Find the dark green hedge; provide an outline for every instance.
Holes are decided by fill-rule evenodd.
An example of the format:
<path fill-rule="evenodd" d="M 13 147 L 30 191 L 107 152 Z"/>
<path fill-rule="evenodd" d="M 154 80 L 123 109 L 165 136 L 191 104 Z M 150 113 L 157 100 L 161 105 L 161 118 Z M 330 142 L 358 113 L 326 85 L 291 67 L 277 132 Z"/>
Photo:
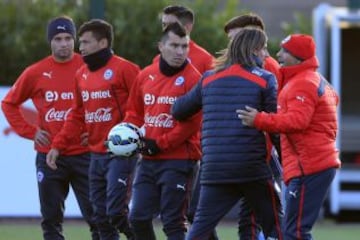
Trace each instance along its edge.
<path fill-rule="evenodd" d="M 233 16 L 246 12 L 246 8 L 241 10 L 238 0 L 186 0 L 180 1 L 158 0 L 105 0 L 105 20 L 113 24 L 115 33 L 114 52 L 138 64 L 143 67 L 150 63 L 153 57 L 157 52 L 157 43 L 161 26 L 158 15 L 164 6 L 177 3 L 185 5 L 193 9 L 196 15 L 196 20 L 191 38 L 213 54 L 227 46 L 227 38 L 223 31 L 223 24 Z M 11 85 L 26 66 L 50 54 L 50 49 L 45 37 L 47 21 L 53 17 L 65 14 L 73 18 L 76 23 L 77 27 L 90 18 L 90 0 L 0 0 L 0 21 L 1 25 L 0 32 L 0 85 Z M 269 46 L 279 46 L 270 43 Z M 274 52 L 271 48 L 269 52 Z"/>

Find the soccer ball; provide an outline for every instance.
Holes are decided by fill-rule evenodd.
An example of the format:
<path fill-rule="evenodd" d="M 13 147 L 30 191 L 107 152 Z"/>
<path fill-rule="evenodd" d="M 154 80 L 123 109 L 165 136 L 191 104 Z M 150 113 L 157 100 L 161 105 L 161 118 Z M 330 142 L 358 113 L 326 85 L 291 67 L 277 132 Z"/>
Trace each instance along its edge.
<path fill-rule="evenodd" d="M 106 145 L 109 151 L 115 155 L 129 157 L 135 154 L 140 146 L 140 144 L 142 135 L 138 127 L 130 123 L 123 122 L 116 125 L 109 131 L 107 140 Z"/>

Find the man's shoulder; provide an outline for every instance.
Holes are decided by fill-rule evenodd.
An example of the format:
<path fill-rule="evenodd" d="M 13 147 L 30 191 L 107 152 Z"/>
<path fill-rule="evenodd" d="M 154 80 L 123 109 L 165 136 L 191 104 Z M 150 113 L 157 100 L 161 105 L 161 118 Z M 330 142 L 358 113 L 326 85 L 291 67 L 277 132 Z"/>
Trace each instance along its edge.
<path fill-rule="evenodd" d="M 120 64 L 122 66 L 128 66 L 135 67 L 140 69 L 138 65 L 130 60 L 125 58 L 118 55 L 115 55 L 115 53 L 111 59 L 111 61 L 115 63 L 116 64 Z"/>
<path fill-rule="evenodd" d="M 192 40 L 190 41 L 189 50 L 189 55 L 194 54 L 201 55 L 213 58 L 213 57 L 206 49 L 199 45 L 195 42 Z"/>
<path fill-rule="evenodd" d="M 51 55 L 37 61 L 30 65 L 25 68 L 24 72 L 29 75 L 33 75 L 42 74 L 42 72 L 47 71 L 48 71 L 54 61 Z"/>

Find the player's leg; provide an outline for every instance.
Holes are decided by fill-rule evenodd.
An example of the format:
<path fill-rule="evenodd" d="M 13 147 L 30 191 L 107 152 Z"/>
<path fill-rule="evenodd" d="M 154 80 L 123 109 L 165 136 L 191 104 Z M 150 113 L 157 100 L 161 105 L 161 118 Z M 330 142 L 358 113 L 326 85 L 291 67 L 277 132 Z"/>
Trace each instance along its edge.
<path fill-rule="evenodd" d="M 129 219 L 136 239 L 140 239 L 155 240 L 156 238 L 152 221 L 154 214 L 157 212 L 159 204 L 159 193 L 156 184 L 155 176 L 154 172 L 156 167 L 154 161 L 146 160 L 140 160 L 137 166 L 135 171 L 135 175 L 132 188 L 132 195 L 131 199 Z"/>
<path fill-rule="evenodd" d="M 92 240 L 99 240 L 100 238 L 98 230 L 95 221 L 94 216 L 94 212 L 90 201 L 89 188 L 89 175 L 90 157 L 89 153 L 79 155 L 66 157 L 66 161 L 71 171 L 70 176 L 71 185 L 78 203 L 81 213 L 85 220 L 88 224 L 91 232 Z"/>
<path fill-rule="evenodd" d="M 319 214 L 320 210 L 322 206 L 331 183 L 337 171 L 333 168 L 314 174 L 292 179 L 287 186 L 286 195 L 286 207 L 284 223 L 284 235 L 285 239 L 301 239 L 308 240 L 312 239 L 311 231 Z"/>
<path fill-rule="evenodd" d="M 67 196 L 69 189 L 68 174 L 64 165 L 61 155 L 57 162 L 58 169 L 53 170 L 48 167 L 46 163 L 46 154 L 41 153 L 37 153 L 36 160 L 36 166 L 38 185 L 40 204 L 41 212 L 42 216 L 42 220 L 41 224 L 43 232 L 43 236 L 45 240 L 62 240 L 64 239 L 62 226 L 63 222 L 64 206 L 64 202 Z"/>
<path fill-rule="evenodd" d="M 280 199 L 279 192 L 275 188 L 273 179 L 265 179 L 244 183 L 243 188 L 244 196 L 247 202 L 255 214 L 256 221 L 261 225 L 265 238 L 271 237 L 271 239 L 282 239 L 282 234 L 281 227 L 283 215 Z"/>
<path fill-rule="evenodd" d="M 105 173 L 109 162 L 110 158 L 108 154 L 98 154 L 92 153 L 91 158 L 89 172 L 90 199 L 93 206 L 94 214 L 94 218 L 100 234 L 101 240 L 118 240 L 119 236 L 118 231 L 111 225 L 108 217 L 106 213 L 106 191 L 107 185 Z"/>
<path fill-rule="evenodd" d="M 186 238 L 188 240 L 208 240 L 211 234 L 215 228 L 218 223 L 223 217 L 238 201 L 241 196 L 239 189 L 237 184 L 202 184 L 200 191 L 200 197 L 197 209 L 195 215 L 194 221 Z"/>
<path fill-rule="evenodd" d="M 132 183 L 134 170 L 138 159 L 138 155 L 131 157 L 126 157 L 114 156 L 107 166 L 107 171 L 106 175 L 107 183 L 107 200 L 106 204 L 107 212 L 111 224 L 122 233 L 124 233 L 127 237 L 129 239 L 133 238 L 133 234 L 129 224 L 128 218 L 128 214 L 129 210 L 128 205 L 130 200 Z"/>
<path fill-rule="evenodd" d="M 258 240 L 261 229 L 260 225 L 257 223 L 255 215 L 251 207 L 247 202 L 245 198 L 242 198 L 239 203 L 239 209 L 240 211 L 239 216 L 238 229 L 239 235 L 241 240 L 254 240 L 254 239 Z"/>
<path fill-rule="evenodd" d="M 199 200 L 200 190 L 200 169 L 198 163 L 197 166 L 195 166 L 199 169 L 196 171 L 195 178 L 190 199 L 189 207 L 187 213 L 187 217 L 190 224 L 192 224 L 196 209 Z M 208 240 L 218 240 L 218 238 L 216 230 L 214 229 Z"/>
<path fill-rule="evenodd" d="M 187 209 L 192 187 L 193 176 L 194 168 L 197 162 L 190 160 L 165 160 L 158 169 L 160 178 L 159 178 L 157 183 L 161 189 L 160 210 L 160 214 L 163 225 L 163 229 L 166 235 L 168 240 L 177 240 L 184 239 L 187 229 L 185 224 L 186 222 L 186 218 L 185 214 Z"/>

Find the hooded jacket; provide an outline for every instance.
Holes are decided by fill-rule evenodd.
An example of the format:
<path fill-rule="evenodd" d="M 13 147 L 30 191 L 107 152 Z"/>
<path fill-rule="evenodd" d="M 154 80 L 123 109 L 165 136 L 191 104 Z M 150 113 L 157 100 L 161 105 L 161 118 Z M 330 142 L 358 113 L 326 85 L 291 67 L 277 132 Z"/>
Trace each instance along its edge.
<path fill-rule="evenodd" d="M 339 102 L 338 96 L 332 87 L 316 70 L 318 67 L 318 61 L 315 56 L 296 65 L 284 67 L 280 69 L 284 81 L 284 85 L 279 95 L 277 114 L 270 114 L 262 112 L 257 115 L 254 122 L 255 127 L 264 131 L 281 133 L 281 143 L 282 161 L 284 173 L 284 180 L 286 184 L 293 178 L 301 176 L 313 174 L 327 169 L 340 166 L 340 161 L 338 158 L 338 151 L 335 146 L 336 135 L 338 127 L 337 122 L 337 114 L 336 109 Z"/>

